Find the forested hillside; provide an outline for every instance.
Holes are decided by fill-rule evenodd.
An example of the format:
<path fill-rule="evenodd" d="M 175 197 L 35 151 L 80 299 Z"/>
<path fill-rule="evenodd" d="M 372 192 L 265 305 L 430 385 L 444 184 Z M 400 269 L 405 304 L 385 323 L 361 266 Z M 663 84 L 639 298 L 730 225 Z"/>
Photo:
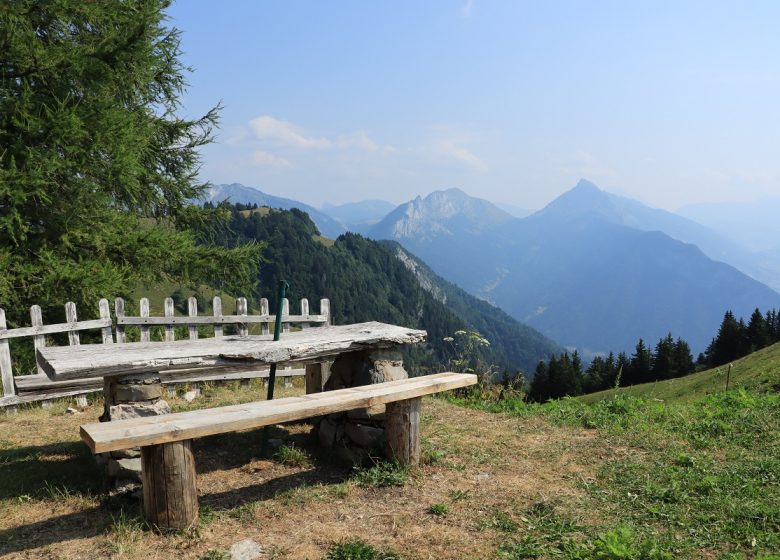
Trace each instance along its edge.
<path fill-rule="evenodd" d="M 464 357 L 457 338 L 451 342 L 443 340 L 459 331 L 478 330 L 491 344 L 477 348 L 473 356 L 468 356 L 472 366 L 493 364 L 497 373 L 513 375 L 518 370 L 532 373 L 537 362 L 560 350 L 556 344 L 532 329 L 525 327 L 494 307 L 471 296 L 427 271 L 423 280 L 398 257 L 398 245 L 378 243 L 350 233 L 341 236 L 333 242 L 320 237 L 317 228 L 305 213 L 295 209 L 288 211 L 252 211 L 233 206 L 229 231 L 222 232 L 220 242 L 231 247 L 252 240 L 267 242 L 255 297 L 268 297 L 273 309 L 274 287 L 279 279 L 286 279 L 292 284 L 287 296 L 292 300 L 304 297 L 314 300 L 324 297 L 330 298 L 334 321 L 339 324 L 375 320 L 428 330 L 429 348 L 410 353 L 410 365 L 419 370 L 448 366 L 451 360 Z"/>

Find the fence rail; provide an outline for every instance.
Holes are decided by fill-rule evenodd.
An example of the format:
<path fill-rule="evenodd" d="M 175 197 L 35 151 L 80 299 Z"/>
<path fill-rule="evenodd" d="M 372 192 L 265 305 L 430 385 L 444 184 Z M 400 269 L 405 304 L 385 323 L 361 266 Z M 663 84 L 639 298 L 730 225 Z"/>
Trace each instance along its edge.
<path fill-rule="evenodd" d="M 198 300 L 192 296 L 187 302 L 187 315 L 175 315 L 174 299 L 167 297 L 163 303 L 163 316 L 151 316 L 148 298 L 141 298 L 138 306 L 139 316 L 127 315 L 124 299 L 118 297 L 114 303 L 114 315 L 112 319 L 108 300 L 102 299 L 98 302 L 99 319 L 78 321 L 75 303 L 65 303 L 65 323 L 44 325 L 40 306 L 34 304 L 30 309 L 30 326 L 8 329 L 4 310 L 0 308 L 0 378 L 2 385 L 1 407 L 13 413 L 19 404 L 39 401 L 46 407 L 54 398 L 75 397 L 80 405 L 86 404 L 86 394 L 103 390 L 102 379 L 51 381 L 37 363 L 35 372 L 18 372 L 18 365 L 11 356 L 10 340 L 31 339 L 35 350 L 53 343 L 52 335 L 67 335 L 68 345 L 78 345 L 82 343 L 80 332 L 100 330 L 102 344 L 124 344 L 136 336 L 142 341 L 152 341 L 153 333 L 165 341 L 175 341 L 178 335 L 177 330 L 186 329 L 186 337 L 195 341 L 201 336 L 224 337 L 224 328 L 232 326 L 239 335 L 246 336 L 253 326 L 259 325 L 260 334 L 268 334 L 277 316 L 269 314 L 268 299 L 262 298 L 259 303 L 259 314 L 250 314 L 246 298 L 237 298 L 235 315 L 224 315 L 221 297 L 212 298 L 212 315 L 198 315 Z M 224 368 L 168 371 L 162 375 L 162 381 L 169 386 L 169 392 L 175 392 L 175 385 L 179 383 L 195 384 L 204 381 L 219 381 L 240 380 L 245 383 L 252 379 L 268 378 L 268 369 L 247 365 Z M 284 332 L 289 332 L 292 325 L 298 328 L 329 325 L 330 321 L 330 301 L 321 298 L 319 314 L 310 314 L 308 300 L 304 298 L 300 302 L 300 314 L 291 315 L 288 299 L 283 300 L 282 324 Z M 287 366 L 276 374 L 288 383 L 292 376 L 304 376 L 304 369 Z"/>

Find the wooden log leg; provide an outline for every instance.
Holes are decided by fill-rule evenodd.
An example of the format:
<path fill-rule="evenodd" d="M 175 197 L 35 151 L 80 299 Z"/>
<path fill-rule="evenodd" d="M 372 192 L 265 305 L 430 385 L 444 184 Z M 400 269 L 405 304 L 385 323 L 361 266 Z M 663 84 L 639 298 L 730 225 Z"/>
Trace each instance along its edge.
<path fill-rule="evenodd" d="M 46 409 L 47 408 L 51 408 L 53 405 L 53 401 L 48 399 L 46 400 L 41 401 L 41 407 Z"/>
<path fill-rule="evenodd" d="M 168 396 L 171 397 L 176 397 L 177 395 L 177 391 L 176 384 L 172 383 L 171 383 L 166 386 Z"/>
<path fill-rule="evenodd" d="M 182 530 L 191 526 L 197 521 L 198 511 L 195 465 L 190 439 L 174 442 L 142 447 L 141 452 L 144 512 L 148 521 L 161 530 Z"/>
<path fill-rule="evenodd" d="M 306 394 L 312 394 L 322 392 L 323 388 L 322 373 L 322 363 L 305 364 L 305 390 Z"/>
<path fill-rule="evenodd" d="M 421 397 L 386 404 L 385 427 L 389 458 L 405 465 L 415 465 L 419 463 L 420 453 L 420 419 Z"/>
<path fill-rule="evenodd" d="M 6 410 L 6 414 L 10 416 L 18 414 L 18 407 L 14 405 L 15 406 L 7 406 L 5 410 Z"/>
<path fill-rule="evenodd" d="M 76 405 L 79 407 L 84 407 L 88 406 L 88 402 L 87 397 L 86 395 L 77 395 L 76 398 Z"/>
<path fill-rule="evenodd" d="M 243 389 L 249 389 L 251 386 L 251 380 L 249 379 L 241 379 L 240 384 L 240 388 Z"/>

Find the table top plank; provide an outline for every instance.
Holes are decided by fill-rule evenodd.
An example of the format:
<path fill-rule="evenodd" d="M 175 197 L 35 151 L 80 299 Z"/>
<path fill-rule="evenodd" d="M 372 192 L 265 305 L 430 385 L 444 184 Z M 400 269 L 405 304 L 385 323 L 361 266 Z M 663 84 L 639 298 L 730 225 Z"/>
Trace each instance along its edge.
<path fill-rule="evenodd" d="M 233 431 L 253 428 L 360 408 L 365 408 L 471 385 L 477 382 L 477 375 L 446 372 L 413 378 L 270 401 L 262 401 L 187 412 L 109 422 L 85 424 L 81 428 L 81 436 L 93 452 L 97 453 L 195 438 Z"/>
<path fill-rule="evenodd" d="M 235 365 L 241 362 L 255 362 L 259 364 L 283 363 L 311 360 L 369 348 L 384 348 L 425 341 L 426 332 L 377 322 L 313 328 L 286 334 L 278 341 L 273 341 L 271 335 L 248 336 L 235 336 L 166 342 L 127 343 L 119 345 L 86 345 L 63 347 L 43 347 L 38 349 L 38 360 L 46 374 L 54 381 L 160 371 L 175 369 Z"/>

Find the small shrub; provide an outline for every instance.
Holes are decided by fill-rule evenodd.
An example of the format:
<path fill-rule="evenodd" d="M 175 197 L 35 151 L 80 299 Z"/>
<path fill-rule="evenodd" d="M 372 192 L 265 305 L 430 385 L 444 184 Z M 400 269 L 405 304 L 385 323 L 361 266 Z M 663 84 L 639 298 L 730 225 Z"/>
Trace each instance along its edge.
<path fill-rule="evenodd" d="M 203 554 L 198 557 L 198 560 L 230 560 L 231 556 L 229 553 L 223 550 L 215 549 L 209 549 Z"/>
<path fill-rule="evenodd" d="M 396 462 L 380 462 L 368 469 L 356 468 L 355 472 L 354 479 L 360 486 L 369 487 L 380 487 L 403 486 L 408 478 L 408 468 Z"/>
<path fill-rule="evenodd" d="M 443 503 L 435 503 L 437 504 L 432 504 L 429 508 L 428 512 L 435 516 L 442 517 L 446 516 L 449 512 L 449 508 L 447 504 Z"/>
<path fill-rule="evenodd" d="M 401 557 L 392 551 L 386 550 L 381 552 L 371 545 L 360 539 L 349 539 L 332 545 L 323 560 L 400 560 Z"/>

